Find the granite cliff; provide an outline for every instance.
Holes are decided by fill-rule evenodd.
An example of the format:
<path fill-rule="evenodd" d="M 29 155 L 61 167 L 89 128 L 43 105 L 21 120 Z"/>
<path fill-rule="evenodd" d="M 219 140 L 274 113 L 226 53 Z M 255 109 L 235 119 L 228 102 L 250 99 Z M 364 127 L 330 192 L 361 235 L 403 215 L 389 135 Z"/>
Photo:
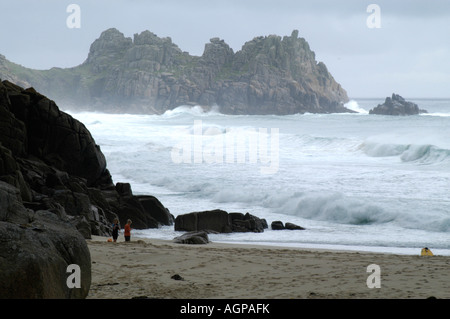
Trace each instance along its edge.
<path fill-rule="evenodd" d="M 114 183 L 108 170 L 105 157 L 84 125 L 59 109 L 55 102 L 37 92 L 32 88 L 25 89 L 7 81 L 0 82 L 0 298 L 83 298 L 87 296 L 91 282 L 91 259 L 85 240 L 93 235 L 110 236 L 113 218 L 118 217 L 123 227 L 128 218 L 133 219 L 133 228 L 156 228 L 160 226 L 173 224 L 173 216 L 154 196 L 134 196 L 128 183 Z M 66 285 L 67 267 L 73 263 L 81 268 L 81 288 L 71 289 Z"/>
<path fill-rule="evenodd" d="M 342 105 L 349 100 L 345 90 L 336 82 L 323 63 L 315 61 L 315 54 L 310 48 L 306 40 L 298 37 L 298 31 L 293 31 L 291 35 L 282 37 L 274 35 L 257 37 L 245 43 L 239 51 L 234 52 L 224 40 L 213 38 L 207 43 L 201 56 L 193 56 L 183 51 L 169 38 L 161 38 L 149 31 L 134 35 L 133 39 L 126 37 L 115 28 L 104 31 L 92 44 L 86 61 L 78 66 L 66 69 L 54 68 L 42 71 L 27 69 L 8 61 L 4 56 L 0 56 L 0 77 L 26 87 L 32 86 L 44 94 L 50 96 L 61 105 L 72 105 L 89 109 L 113 112 L 160 113 L 181 105 L 200 105 L 206 107 L 217 105 L 224 114 L 288 114 L 309 112 L 316 113 L 351 112 Z"/>

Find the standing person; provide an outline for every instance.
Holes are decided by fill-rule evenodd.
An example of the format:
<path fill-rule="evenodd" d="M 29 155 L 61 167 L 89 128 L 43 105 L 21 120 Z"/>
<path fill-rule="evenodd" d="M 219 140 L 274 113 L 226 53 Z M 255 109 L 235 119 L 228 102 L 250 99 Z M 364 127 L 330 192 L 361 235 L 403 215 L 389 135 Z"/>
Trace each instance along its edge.
<path fill-rule="evenodd" d="M 125 241 L 128 242 L 130 241 L 131 231 L 131 225 L 132 221 L 129 219 L 128 218 L 127 223 L 124 227 L 124 233 Z"/>
<path fill-rule="evenodd" d="M 118 237 L 120 226 L 118 218 L 114 218 L 113 224 L 113 228 L 112 233 L 113 241 L 116 242 Z"/>

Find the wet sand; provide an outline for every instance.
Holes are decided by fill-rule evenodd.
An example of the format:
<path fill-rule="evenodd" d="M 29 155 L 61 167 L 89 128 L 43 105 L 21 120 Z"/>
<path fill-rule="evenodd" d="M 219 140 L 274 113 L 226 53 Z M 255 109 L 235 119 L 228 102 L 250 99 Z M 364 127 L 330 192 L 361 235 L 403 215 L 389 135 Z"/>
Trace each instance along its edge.
<path fill-rule="evenodd" d="M 450 298 L 450 256 L 434 256 L 428 257 L 416 256 L 358 252 L 332 251 L 308 249 L 210 243 L 206 245 L 185 245 L 162 240 L 134 238 L 128 244 L 121 239 L 116 243 L 108 242 L 106 237 L 94 237 L 88 241 L 92 262 L 92 281 L 88 299 L 126 299 L 140 297 L 163 299 L 328 299 L 340 298 L 349 299 L 361 298 L 366 299 L 381 298 L 385 299 L 426 298 Z M 370 264 L 378 264 L 380 272 L 379 281 L 373 278 L 376 274 L 367 270 Z M 380 288 L 368 288 L 368 279 L 370 285 L 380 284 Z"/>

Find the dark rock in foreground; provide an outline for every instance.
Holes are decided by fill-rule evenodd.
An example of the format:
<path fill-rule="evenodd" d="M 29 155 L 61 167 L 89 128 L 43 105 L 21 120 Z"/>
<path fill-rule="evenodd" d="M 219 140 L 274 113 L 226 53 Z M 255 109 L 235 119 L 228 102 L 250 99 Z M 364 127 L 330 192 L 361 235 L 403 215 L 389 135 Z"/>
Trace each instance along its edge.
<path fill-rule="evenodd" d="M 170 212 L 168 208 L 164 207 L 164 206 L 156 197 L 148 195 L 139 195 L 135 196 L 141 204 L 144 210 L 144 215 L 150 217 L 156 221 L 156 229 L 161 225 L 173 225 L 174 221 L 174 217 Z M 144 225 L 147 229 L 146 225 Z"/>
<path fill-rule="evenodd" d="M 110 236 L 113 218 L 118 217 L 123 226 L 130 217 L 134 228 L 149 228 L 173 224 L 173 216 L 154 196 L 133 196 L 131 186 L 125 183 L 115 185 L 107 168 L 105 157 L 84 125 L 59 109 L 55 103 L 31 88 L 25 89 L 4 80 L 0 85 L 0 285 L 0 298 L 86 298 L 91 282 L 91 269 L 90 254 L 84 239 L 93 235 Z M 68 288 L 66 282 L 68 277 L 67 266 L 72 264 L 78 265 L 81 270 L 81 288 Z"/>
<path fill-rule="evenodd" d="M 12 223 L 8 218 L 0 220 L 0 298 L 16 298 L 25 299 L 36 298 L 40 299 L 85 298 L 88 294 L 91 282 L 91 263 L 90 254 L 84 238 L 67 220 L 63 219 L 48 211 L 41 211 L 33 212 L 29 211 L 29 217 L 23 216 L 21 221 L 16 217 Z M 66 285 L 69 274 L 66 267 L 74 263 L 80 267 L 80 288 L 70 288 Z"/>
<path fill-rule="evenodd" d="M 399 116 L 410 115 L 416 115 L 422 113 L 427 113 L 426 110 L 419 109 L 418 105 L 414 103 L 406 101 L 404 98 L 399 95 L 393 93 L 391 97 L 387 97 L 384 103 L 379 105 L 368 112 L 370 113 L 368 114 L 389 115 Z"/>
<path fill-rule="evenodd" d="M 55 103 L 31 88 L 25 89 L 4 80 L 0 85 L 0 179 L 18 189 L 25 206 L 32 210 L 50 210 L 61 216 L 67 216 L 82 232 L 87 239 L 92 235 L 110 235 L 113 217 L 118 217 L 122 226 L 129 218 L 133 220 L 133 227 L 137 229 L 156 228 L 162 225 L 173 225 L 173 217 L 169 212 L 154 196 L 134 196 L 129 183 L 119 183 L 115 186 L 107 168 L 105 157 L 85 126 L 68 114 L 61 111 Z"/>

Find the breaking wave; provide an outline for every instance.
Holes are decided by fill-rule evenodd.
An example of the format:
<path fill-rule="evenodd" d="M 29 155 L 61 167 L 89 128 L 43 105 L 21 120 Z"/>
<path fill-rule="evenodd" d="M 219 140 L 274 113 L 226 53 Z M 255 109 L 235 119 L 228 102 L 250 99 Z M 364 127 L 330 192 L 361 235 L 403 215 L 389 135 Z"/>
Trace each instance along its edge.
<path fill-rule="evenodd" d="M 217 115 L 221 114 L 218 106 L 214 106 L 209 109 L 206 109 L 198 105 L 194 106 L 183 105 L 175 108 L 174 109 L 165 111 L 162 115 L 162 117 L 167 117 L 165 118 L 184 116 L 188 115 L 189 116 L 198 116 Z"/>
<path fill-rule="evenodd" d="M 450 161 L 450 150 L 441 148 L 428 144 L 423 145 L 405 144 L 390 144 L 366 142 L 361 145 L 361 148 L 366 155 L 373 157 L 386 157 L 395 156 L 399 157 L 402 162 L 412 162 L 420 164 L 434 164 Z"/>
<path fill-rule="evenodd" d="M 350 101 L 343 105 L 348 109 L 349 109 L 358 113 L 364 114 L 368 114 L 369 112 L 363 108 L 359 106 L 358 102 L 354 100 L 350 100 Z"/>

